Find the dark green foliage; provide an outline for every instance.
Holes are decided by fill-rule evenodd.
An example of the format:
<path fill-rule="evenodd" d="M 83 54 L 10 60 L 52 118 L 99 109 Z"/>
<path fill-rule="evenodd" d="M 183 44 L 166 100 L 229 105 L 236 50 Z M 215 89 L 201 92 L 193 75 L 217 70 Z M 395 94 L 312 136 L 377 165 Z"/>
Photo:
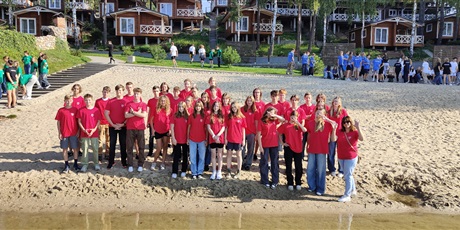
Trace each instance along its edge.
<path fill-rule="evenodd" d="M 155 62 L 159 62 L 160 60 L 164 60 L 167 56 L 167 55 L 164 49 L 159 45 L 153 45 L 149 47 L 149 52 L 150 52 L 152 56 L 155 61 Z"/>
<path fill-rule="evenodd" d="M 241 62 L 241 58 L 237 51 L 230 46 L 223 50 L 222 58 L 224 63 L 230 66 L 237 63 Z"/>

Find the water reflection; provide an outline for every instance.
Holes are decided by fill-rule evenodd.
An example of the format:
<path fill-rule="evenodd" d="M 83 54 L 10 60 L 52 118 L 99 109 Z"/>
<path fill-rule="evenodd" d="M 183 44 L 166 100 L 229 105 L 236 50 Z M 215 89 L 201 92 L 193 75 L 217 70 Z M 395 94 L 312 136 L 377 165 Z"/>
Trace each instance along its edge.
<path fill-rule="evenodd" d="M 337 229 L 341 230 L 350 229 L 399 229 L 403 228 L 416 229 L 454 229 L 460 225 L 460 216 L 413 213 L 391 214 L 359 214 L 345 213 L 333 214 L 277 215 L 269 214 L 263 215 L 236 213 L 155 213 L 151 214 L 145 213 L 32 213 L 0 213 L 0 229 L 102 229 L 106 230 L 117 229 L 238 229 Z"/>

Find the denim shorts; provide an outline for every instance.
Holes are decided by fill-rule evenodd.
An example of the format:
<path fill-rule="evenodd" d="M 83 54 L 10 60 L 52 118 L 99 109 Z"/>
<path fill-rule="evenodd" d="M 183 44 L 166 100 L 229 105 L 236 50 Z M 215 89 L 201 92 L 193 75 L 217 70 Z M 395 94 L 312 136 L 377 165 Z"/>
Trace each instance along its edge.
<path fill-rule="evenodd" d="M 67 137 L 63 138 L 60 142 L 60 145 L 61 149 L 66 149 L 70 146 L 71 149 L 75 149 L 78 148 L 78 138 L 75 136 L 69 136 L 71 137 Z"/>
<path fill-rule="evenodd" d="M 228 142 L 226 146 L 226 149 L 229 150 L 239 151 L 242 150 L 242 144 L 235 143 L 229 142 Z"/>

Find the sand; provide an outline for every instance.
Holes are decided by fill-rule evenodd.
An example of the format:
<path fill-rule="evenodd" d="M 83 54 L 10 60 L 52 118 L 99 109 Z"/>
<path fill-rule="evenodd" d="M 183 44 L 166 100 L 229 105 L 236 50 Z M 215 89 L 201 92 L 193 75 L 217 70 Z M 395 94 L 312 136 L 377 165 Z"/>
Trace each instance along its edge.
<path fill-rule="evenodd" d="M 151 87 L 165 81 L 171 86 L 183 86 L 183 80 L 190 77 L 202 92 L 207 86 L 207 79 L 213 75 L 223 92 L 229 92 L 232 98 L 241 102 L 256 87 L 261 87 L 264 101 L 269 101 L 269 91 L 273 89 L 286 88 L 288 95 L 297 94 L 301 96 L 307 91 L 315 95 L 322 92 L 328 96 L 327 105 L 336 96 L 341 96 L 349 114 L 360 121 L 365 140 L 359 144 L 360 160 L 355 173 L 358 196 L 347 203 L 337 203 L 344 190 L 344 181 L 338 177 L 327 176 L 327 190 L 325 196 L 317 196 L 307 192 L 304 175 L 302 191 L 287 191 L 283 153 L 280 153 L 280 186 L 275 190 L 267 189 L 259 183 L 258 161 L 249 172 L 243 172 L 241 179 L 224 179 L 220 181 L 210 181 L 208 172 L 205 180 L 171 179 L 172 156 L 167 156 L 167 170 L 129 173 L 119 163 L 110 171 L 106 169 L 106 162 L 100 172 L 95 172 L 91 164 L 88 173 L 78 173 L 60 174 L 63 164 L 54 117 L 66 93 L 70 93 L 70 85 L 36 99 L 24 102 L 25 106 L 10 110 L 0 110 L 0 115 L 16 114 L 18 118 L 1 120 L 0 153 L 0 211 L 47 212 L 69 211 L 74 212 L 200 212 L 295 213 L 331 212 L 378 213 L 419 211 L 423 212 L 460 213 L 460 159 L 458 131 L 460 112 L 460 88 L 455 86 L 435 86 L 431 85 L 363 82 L 349 82 L 294 76 L 245 74 L 125 65 L 121 64 L 79 82 L 84 92 L 100 97 L 102 86 L 109 85 L 113 88 L 116 84 L 130 81 L 144 90 L 143 98 L 147 99 L 152 96 Z M 395 201 L 395 193 L 405 194 L 412 203 Z M 153 158 L 148 158 L 144 167 L 149 168 Z"/>

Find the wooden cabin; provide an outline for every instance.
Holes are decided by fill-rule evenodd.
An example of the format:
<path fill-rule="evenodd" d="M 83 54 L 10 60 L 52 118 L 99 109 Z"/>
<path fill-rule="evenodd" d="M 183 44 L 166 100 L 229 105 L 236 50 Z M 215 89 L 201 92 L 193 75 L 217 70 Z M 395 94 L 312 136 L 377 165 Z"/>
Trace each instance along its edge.
<path fill-rule="evenodd" d="M 156 4 L 158 12 L 169 16 L 170 21 L 170 25 L 173 26 L 173 29 L 179 28 L 182 32 L 185 26 L 190 25 L 190 29 L 192 30 L 196 27 L 199 27 L 201 32 L 203 26 L 204 14 L 202 11 L 202 5 L 200 0 L 157 0 Z"/>
<path fill-rule="evenodd" d="M 369 24 L 364 27 L 364 32 L 362 36 L 364 37 L 364 47 L 381 48 L 393 47 L 397 50 L 397 47 L 409 47 L 410 45 L 411 39 L 412 21 L 399 17 L 394 17 L 377 22 Z M 356 47 L 361 47 L 361 39 L 360 34 L 362 28 L 356 28 L 349 31 L 348 37 L 350 43 L 355 43 Z M 424 35 L 416 35 L 414 46 L 417 47 L 424 47 Z M 423 25 L 416 23 L 417 28 Z"/>
<path fill-rule="evenodd" d="M 443 42 L 445 42 L 454 39 L 455 27 L 456 25 L 457 27 L 457 37 L 460 38 L 460 22 L 457 26 L 456 20 L 456 15 L 449 15 L 444 18 L 444 28 L 442 32 L 442 38 Z M 439 32 L 438 29 L 440 26 L 440 21 L 436 19 L 425 22 L 424 30 L 424 34 L 427 41 L 428 40 L 436 41 L 438 37 Z"/>
<path fill-rule="evenodd" d="M 66 26 L 65 16 L 63 20 L 55 20 L 56 16 L 63 17 L 63 15 L 59 12 L 46 8 L 42 6 L 35 6 L 15 11 L 14 13 L 17 31 L 20 32 L 29 34 L 37 36 L 42 36 L 47 35 L 42 32 L 42 26 L 55 26 L 63 28 L 67 27 Z"/>

